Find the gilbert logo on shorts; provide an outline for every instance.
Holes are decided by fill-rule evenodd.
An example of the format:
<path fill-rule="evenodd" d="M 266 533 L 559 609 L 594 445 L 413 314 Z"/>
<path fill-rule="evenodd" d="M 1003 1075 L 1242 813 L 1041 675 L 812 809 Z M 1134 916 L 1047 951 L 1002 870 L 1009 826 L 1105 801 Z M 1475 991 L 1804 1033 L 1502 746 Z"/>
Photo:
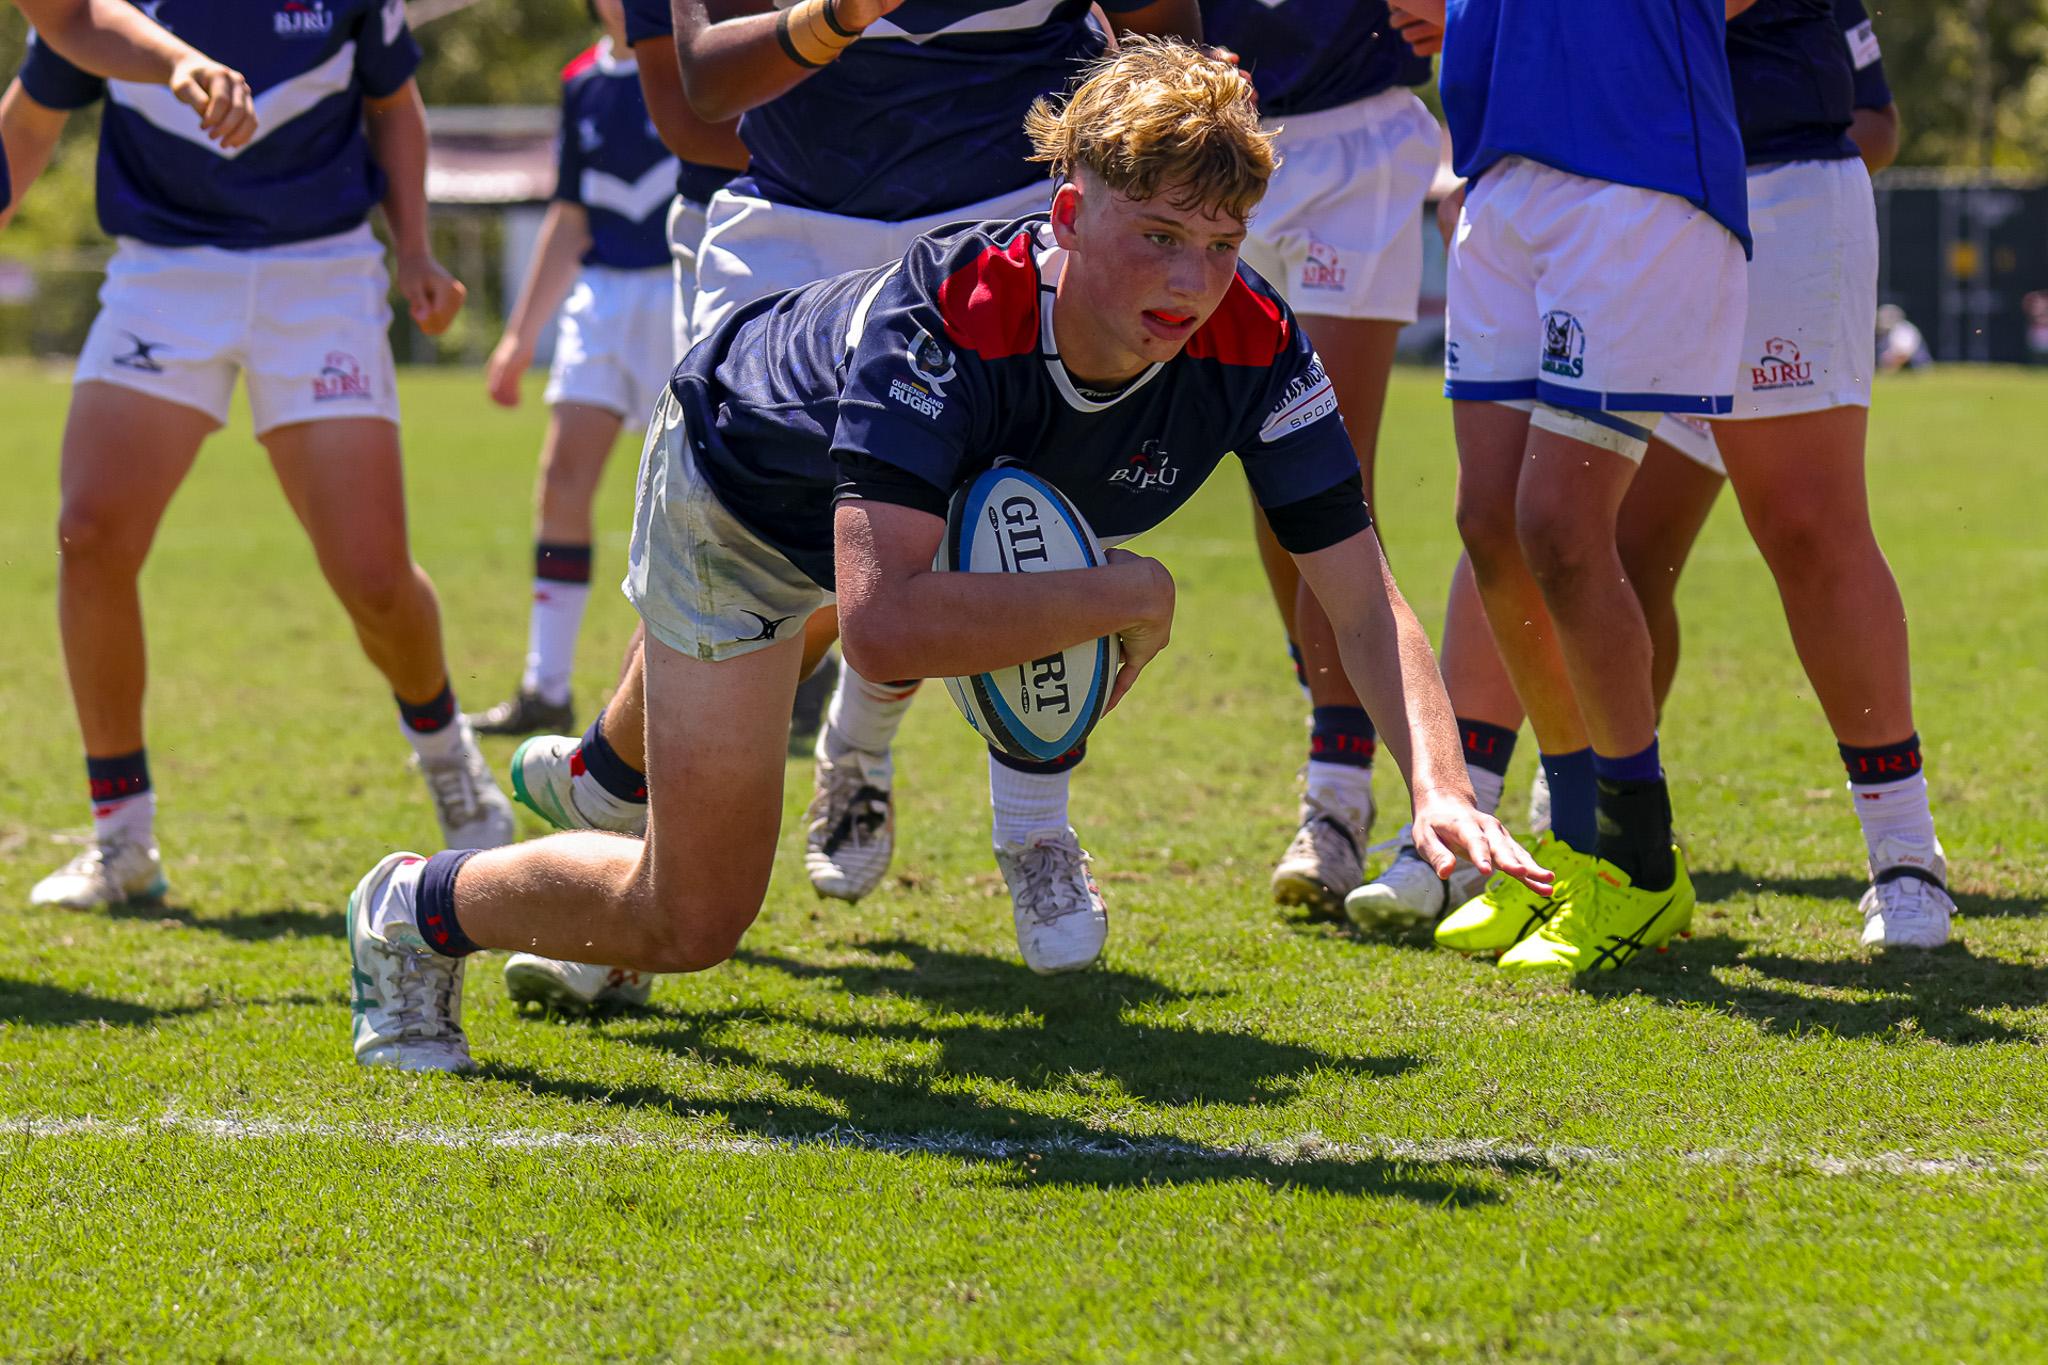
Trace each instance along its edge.
<path fill-rule="evenodd" d="M 370 400 L 373 396 L 370 378 L 361 369 L 352 354 L 337 351 L 327 353 L 320 374 L 312 380 L 314 400 L 320 402 L 348 400 Z"/>
<path fill-rule="evenodd" d="M 1301 274 L 1300 287 L 1306 289 L 1339 290 L 1344 287 L 1347 271 L 1341 263 L 1337 249 L 1321 240 L 1311 239 Z"/>
<path fill-rule="evenodd" d="M 1795 342 L 1782 338 L 1772 338 L 1765 343 L 1763 357 L 1752 366 L 1751 386 L 1754 393 L 1813 386 L 1812 363 L 1803 360 Z"/>
<path fill-rule="evenodd" d="M 319 37 L 331 32 L 335 16 L 327 9 L 323 0 L 285 0 L 283 7 L 273 18 L 275 35 L 283 37 Z"/>
<path fill-rule="evenodd" d="M 1577 317 L 1561 310 L 1552 310 L 1544 315 L 1544 347 L 1541 366 L 1544 373 L 1574 379 L 1582 378 L 1584 373 L 1585 332 Z"/>

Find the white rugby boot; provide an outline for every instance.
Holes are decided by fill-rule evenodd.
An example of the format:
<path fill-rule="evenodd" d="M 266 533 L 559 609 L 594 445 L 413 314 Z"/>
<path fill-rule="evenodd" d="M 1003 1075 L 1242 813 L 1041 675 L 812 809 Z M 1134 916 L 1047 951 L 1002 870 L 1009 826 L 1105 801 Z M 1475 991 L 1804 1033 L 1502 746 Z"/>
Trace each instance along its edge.
<path fill-rule="evenodd" d="M 567 735 L 537 735 L 522 742 L 515 750 L 509 766 L 514 798 L 559 830 L 595 829 L 644 838 L 648 811 L 645 803 L 616 802 L 616 810 L 587 810 L 575 800 L 575 779 L 583 769 L 578 753 L 582 737 Z"/>
<path fill-rule="evenodd" d="M 1084 970 L 1095 963 L 1104 949 L 1108 926 L 1106 904 L 1088 868 L 1089 859 L 1072 828 L 1036 831 L 1020 842 L 995 846 L 996 860 L 1011 893 L 1017 943 L 1025 963 L 1035 974 L 1050 975 Z"/>
<path fill-rule="evenodd" d="M 815 793 L 805 815 L 806 838 L 805 867 L 812 886 L 819 895 L 854 902 L 873 891 L 886 872 L 893 854 L 893 763 L 890 755 L 847 750 L 835 758 L 827 756 L 822 735 L 815 755 Z"/>
<path fill-rule="evenodd" d="M 1352 891 L 1344 900 L 1345 915 L 1358 930 L 1371 933 L 1397 933 L 1432 926 L 1451 910 L 1480 893 L 1486 880 L 1474 866 L 1460 858 L 1449 879 L 1441 879 L 1417 851 L 1404 826 L 1399 850 L 1390 865 L 1374 880 Z"/>
<path fill-rule="evenodd" d="M 1342 916 L 1346 896 L 1362 883 L 1364 850 L 1375 812 L 1369 796 L 1362 810 L 1345 810 L 1319 800 L 1312 794 L 1305 794 L 1301 803 L 1299 828 L 1271 876 L 1271 893 L 1276 904 L 1303 906 L 1312 918 L 1334 919 Z"/>
<path fill-rule="evenodd" d="M 409 1071 L 467 1072 L 475 1068 L 461 1022 L 464 961 L 434 953 L 419 934 L 410 905 L 397 914 L 377 914 L 386 896 L 414 896 L 417 880 L 395 887 L 393 878 L 400 870 L 424 861 L 417 853 L 394 853 L 381 860 L 360 882 L 348 901 L 347 924 L 350 946 L 354 1053 L 359 1064 Z M 388 927 L 381 935 L 370 925 L 379 919 Z"/>
<path fill-rule="evenodd" d="M 29 896 L 31 907 L 55 907 L 83 910 L 161 899 L 168 891 L 156 845 L 116 837 L 100 841 L 86 848 L 34 885 Z"/>
<path fill-rule="evenodd" d="M 478 746 L 466 716 L 457 718 L 458 736 L 438 755 L 416 754 L 415 761 L 433 799 L 445 846 L 452 851 L 493 848 L 512 843 L 516 834 L 512 805 L 496 782 Z"/>
<path fill-rule="evenodd" d="M 545 1012 L 578 1015 L 612 1009 L 644 1006 L 650 998 L 655 976 L 632 969 L 575 963 L 528 953 L 516 953 L 505 963 L 504 978 L 509 997 L 516 1006 L 531 1006 Z"/>
<path fill-rule="evenodd" d="M 1931 949 L 1948 943 L 1956 905 L 1946 887 L 1947 866 L 1944 852 L 1937 840 L 1930 859 L 1923 850 L 1890 839 L 1879 844 L 1878 856 L 1871 859 L 1872 883 L 1858 903 L 1865 920 L 1861 943 L 1869 947 Z"/>

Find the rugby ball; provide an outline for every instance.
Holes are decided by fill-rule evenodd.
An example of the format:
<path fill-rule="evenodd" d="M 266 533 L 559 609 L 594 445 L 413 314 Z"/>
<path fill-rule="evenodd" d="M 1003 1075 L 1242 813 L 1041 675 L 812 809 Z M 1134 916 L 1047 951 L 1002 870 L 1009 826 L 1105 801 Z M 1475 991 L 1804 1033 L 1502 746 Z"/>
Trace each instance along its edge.
<path fill-rule="evenodd" d="M 1064 756 L 1082 741 L 1102 716 L 1121 657 L 1113 634 L 1003 670 L 945 680 L 947 691 L 965 718 L 995 749 L 1018 759 L 1049 760 Z M 953 497 L 935 567 L 942 571 L 1027 573 L 1096 567 L 1104 562 L 1103 552 L 1091 529 L 1066 497 L 1048 483 L 1019 467 L 999 466 L 985 472 Z"/>

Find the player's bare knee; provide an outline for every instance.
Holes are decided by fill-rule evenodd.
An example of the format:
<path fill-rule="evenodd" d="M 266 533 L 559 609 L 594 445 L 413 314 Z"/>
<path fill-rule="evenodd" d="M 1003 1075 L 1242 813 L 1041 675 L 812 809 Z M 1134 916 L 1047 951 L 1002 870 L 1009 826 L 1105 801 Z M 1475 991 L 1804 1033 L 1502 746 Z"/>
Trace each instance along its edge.
<path fill-rule="evenodd" d="M 1519 555 L 1515 513 L 1511 491 L 1505 496 L 1493 492 L 1473 493 L 1460 489 L 1455 511 L 1456 526 L 1476 573 L 1484 579 Z"/>
<path fill-rule="evenodd" d="M 1523 559 L 1533 577 L 1546 586 L 1565 584 L 1581 580 L 1588 573 L 1611 558 L 1611 542 L 1590 531 L 1579 511 L 1553 500 L 1539 500 L 1534 506 L 1524 507 L 1518 519 L 1518 539 Z"/>
<path fill-rule="evenodd" d="M 351 559 L 336 567 L 332 578 L 335 591 L 351 615 L 358 620 L 383 621 L 401 614 L 418 588 L 414 567 L 408 559 L 365 558 Z"/>
<path fill-rule="evenodd" d="M 137 570 L 146 554 L 148 538 L 125 518 L 112 514 L 104 504 L 85 498 L 66 498 L 60 509 L 56 530 L 59 553 L 70 567 L 89 565 L 95 568 Z"/>

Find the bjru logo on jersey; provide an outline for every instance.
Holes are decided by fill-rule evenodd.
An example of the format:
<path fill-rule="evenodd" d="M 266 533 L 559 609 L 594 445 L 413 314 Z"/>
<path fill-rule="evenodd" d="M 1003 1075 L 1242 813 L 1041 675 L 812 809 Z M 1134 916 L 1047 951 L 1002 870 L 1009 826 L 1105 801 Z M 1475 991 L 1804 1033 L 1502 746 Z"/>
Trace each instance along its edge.
<path fill-rule="evenodd" d="M 277 36 L 285 37 L 324 36 L 333 29 L 334 15 L 325 8 L 324 0 L 285 0 L 283 7 L 274 17 L 274 31 Z"/>
<path fill-rule="evenodd" d="M 1147 440 L 1138 453 L 1130 456 L 1125 464 L 1112 472 L 1109 481 L 1113 484 L 1121 484 L 1137 491 L 1171 488 L 1177 480 L 1179 470 L 1173 467 L 1161 440 Z"/>
<path fill-rule="evenodd" d="M 1311 239 L 1300 277 L 1300 286 L 1305 289 L 1338 290 L 1343 288 L 1347 273 L 1335 247 L 1316 239 Z"/>
<path fill-rule="evenodd" d="M 907 347 L 907 363 L 913 379 L 892 379 L 888 392 L 890 398 L 929 418 L 936 419 L 944 412 L 945 386 L 957 376 L 954 353 L 922 327 Z"/>
<path fill-rule="evenodd" d="M 1812 363 L 1803 360 L 1795 342 L 1782 338 L 1771 338 L 1764 345 L 1765 354 L 1752 367 L 1751 387 L 1753 391 L 1760 392 L 1813 386 Z"/>
<path fill-rule="evenodd" d="M 1585 331 L 1575 316 L 1561 310 L 1554 310 L 1544 315 L 1544 348 L 1541 365 L 1545 373 L 1576 379 L 1584 376 Z"/>
<path fill-rule="evenodd" d="M 330 352 L 325 357 L 320 374 L 313 379 L 313 399 L 320 402 L 343 400 L 367 400 L 373 397 L 370 379 L 361 369 L 355 358 L 350 353 Z"/>

